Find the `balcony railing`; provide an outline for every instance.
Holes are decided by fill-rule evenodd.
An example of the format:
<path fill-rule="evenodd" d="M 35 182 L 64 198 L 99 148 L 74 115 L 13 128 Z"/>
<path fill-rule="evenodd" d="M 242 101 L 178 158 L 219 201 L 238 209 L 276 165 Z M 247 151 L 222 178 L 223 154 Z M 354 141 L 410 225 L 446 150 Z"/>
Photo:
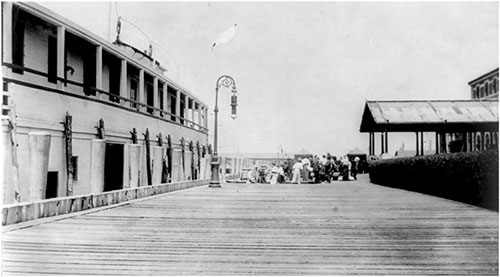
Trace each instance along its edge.
<path fill-rule="evenodd" d="M 90 95 L 86 92 L 84 96 L 78 95 L 80 97 L 84 97 L 88 99 L 99 100 L 106 105 L 117 106 L 132 111 L 136 111 L 146 115 L 152 116 L 175 124 L 179 124 L 206 134 L 208 132 L 208 128 L 204 127 L 192 120 L 190 120 L 179 115 L 174 114 L 162 109 L 128 98 L 115 94 L 109 92 L 98 88 L 74 81 L 59 77 L 55 79 L 66 84 L 70 84 L 81 87 L 86 91 L 91 91 L 95 92 L 95 95 Z M 22 66 L 8 63 L 2 63 L 2 65 L 14 69 L 20 70 L 48 78 L 50 75 L 45 72 Z M 36 86 L 37 88 L 55 91 L 54 89 L 37 85 Z M 108 95 L 109 101 L 102 100 L 102 95 Z M 71 93 L 65 93 L 65 95 L 76 95 Z M 17 80 L 11 80 L 15 82 Z M 172 120 L 173 117 L 176 120 Z"/>

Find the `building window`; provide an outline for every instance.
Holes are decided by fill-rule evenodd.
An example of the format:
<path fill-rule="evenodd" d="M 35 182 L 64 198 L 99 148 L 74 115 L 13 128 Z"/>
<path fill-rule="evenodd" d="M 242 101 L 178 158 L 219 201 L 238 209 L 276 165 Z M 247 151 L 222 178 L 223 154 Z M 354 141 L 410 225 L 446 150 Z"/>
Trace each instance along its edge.
<path fill-rule="evenodd" d="M 167 86 L 167 96 L 168 101 L 166 109 L 171 115 L 170 119 L 175 122 L 176 120 L 175 113 L 176 115 L 176 90 L 173 88 L 169 86 Z"/>
<path fill-rule="evenodd" d="M 480 94 L 480 98 L 484 97 L 484 86 L 481 86 Z"/>
<path fill-rule="evenodd" d="M 163 87 L 163 83 L 162 83 L 158 81 L 158 97 L 159 105 L 158 105 L 160 110 L 164 110 L 164 96 Z M 163 113 L 161 112 L 160 111 L 160 116 L 163 117 Z"/>
<path fill-rule="evenodd" d="M 12 60 L 13 64 L 19 66 L 24 67 L 24 50 L 25 28 L 25 23 L 23 18 L 24 12 L 18 8 L 14 8 L 13 11 L 13 23 L 12 21 L 13 26 L 12 49 Z M 15 73 L 22 74 L 24 73 L 23 69 L 15 68 L 12 71 Z"/>
<path fill-rule="evenodd" d="M 488 96 L 489 94 L 489 83 L 487 82 L 485 82 L 485 96 Z"/>
<path fill-rule="evenodd" d="M 490 149 L 490 135 L 489 133 L 485 133 L 484 138 L 484 148 L 486 149 Z"/>
<path fill-rule="evenodd" d="M 134 101 L 137 101 L 137 93 L 138 83 L 137 79 L 133 78 L 131 78 L 130 81 L 130 99 Z M 133 102 L 131 103 L 131 107 L 136 108 L 137 106 L 137 104 Z"/>
<path fill-rule="evenodd" d="M 186 108 L 185 98 L 182 93 L 180 99 L 180 109 L 179 113 L 180 119 L 180 123 L 184 125 L 185 110 Z"/>
<path fill-rule="evenodd" d="M 47 69 L 48 77 L 48 82 L 53 83 L 57 83 L 57 38 L 53 36 L 49 36 L 48 39 L 48 71 Z"/>
<path fill-rule="evenodd" d="M 104 50 L 102 53 L 102 59 L 103 67 L 107 68 L 108 76 L 107 75 L 108 80 L 103 79 L 103 82 L 104 89 L 107 89 L 109 93 L 109 99 L 111 102 L 120 103 L 120 99 L 115 96 L 120 96 L 121 69 L 121 59 L 120 59 Z M 94 50 L 93 59 L 95 63 L 95 46 L 93 52 Z M 93 74 L 95 75 L 95 70 Z M 95 82 L 95 78 L 93 81 Z"/>
<path fill-rule="evenodd" d="M 148 113 L 152 114 L 154 113 L 154 109 L 149 107 L 154 107 L 154 85 L 151 83 L 146 83 L 146 97 L 147 97 L 146 101 L 148 106 L 147 111 Z"/>
<path fill-rule="evenodd" d="M 476 86 L 475 89 L 475 97 L 473 98 L 478 99 L 479 97 L 479 86 Z"/>
<path fill-rule="evenodd" d="M 145 74 L 145 78 L 144 76 L 145 82 L 145 91 L 146 103 L 149 107 L 146 108 L 147 113 L 152 114 L 154 113 L 154 109 L 150 107 L 154 107 L 154 83 L 153 85 L 154 80 L 152 76 Z"/>
<path fill-rule="evenodd" d="M 476 136 L 476 141 L 475 150 L 477 151 L 481 150 L 481 135 L 479 132 Z"/>

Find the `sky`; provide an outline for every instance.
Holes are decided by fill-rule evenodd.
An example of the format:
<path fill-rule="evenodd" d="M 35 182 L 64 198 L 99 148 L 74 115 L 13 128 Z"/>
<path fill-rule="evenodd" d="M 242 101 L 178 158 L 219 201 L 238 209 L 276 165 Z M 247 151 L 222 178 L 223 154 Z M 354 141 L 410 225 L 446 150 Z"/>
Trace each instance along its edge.
<path fill-rule="evenodd" d="M 41 2 L 40 4 L 110 41 L 115 40 L 117 19 L 119 15 L 127 21 L 122 23 L 121 40 L 144 50 L 153 42 L 153 54 L 168 70 L 168 76 L 195 95 L 209 107 L 209 141 L 213 145 L 213 111 L 215 100 L 215 83 L 219 76 L 226 74 L 234 78 L 238 92 L 238 117 L 234 120 L 230 118 L 230 89 L 221 88 L 219 92 L 219 153 L 258 153 L 297 152 L 304 148 L 315 154 L 329 153 L 342 155 L 355 148 L 368 152 L 368 134 L 359 132 L 362 114 L 366 100 L 431 100 L 470 99 L 469 81 L 498 67 L 499 56 L 498 3 L 493 2 L 229 2 Z M 415 149 L 414 135 L 389 134 L 389 152 L 395 152 L 404 142 L 407 149 Z M 217 46 L 212 52 L 212 45 L 223 31 L 237 23 L 237 34 L 230 42 Z M 424 140 L 432 140 L 435 135 L 429 133 Z"/>

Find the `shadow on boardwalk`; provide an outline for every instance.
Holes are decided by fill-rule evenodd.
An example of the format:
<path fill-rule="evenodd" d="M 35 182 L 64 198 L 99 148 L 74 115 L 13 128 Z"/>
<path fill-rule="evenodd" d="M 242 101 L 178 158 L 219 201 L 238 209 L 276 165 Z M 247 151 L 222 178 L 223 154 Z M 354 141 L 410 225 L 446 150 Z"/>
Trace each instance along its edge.
<path fill-rule="evenodd" d="M 153 197 L 116 208 L 54 221 L 23 229 L 2 233 L 2 269 L 4 275 L 25 274 L 172 275 L 287 275 L 406 274 L 429 275 L 445 274 L 460 275 L 498 275 L 498 213 L 445 199 L 370 184 L 364 175 L 356 182 L 335 182 L 331 184 L 282 184 L 278 185 L 260 184 L 223 184 L 223 189 L 212 189 L 205 186 Z"/>

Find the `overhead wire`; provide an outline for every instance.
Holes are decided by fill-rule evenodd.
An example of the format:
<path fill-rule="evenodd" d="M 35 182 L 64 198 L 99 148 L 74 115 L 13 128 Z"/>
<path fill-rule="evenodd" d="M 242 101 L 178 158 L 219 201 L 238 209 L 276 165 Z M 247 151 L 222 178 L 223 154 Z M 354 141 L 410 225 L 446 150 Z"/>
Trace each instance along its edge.
<path fill-rule="evenodd" d="M 180 83 L 180 67 L 171 53 L 160 44 L 154 41 L 138 26 L 129 20 L 128 20 L 119 13 L 118 6 L 118 2 L 115 1 L 115 10 L 118 21 L 122 20 L 122 21 L 126 22 L 134 27 L 141 32 L 148 41 L 150 46 L 150 50 L 152 53 L 152 46 L 153 44 L 157 46 L 161 49 L 169 56 L 175 67 L 176 75 L 177 79 Z"/>

